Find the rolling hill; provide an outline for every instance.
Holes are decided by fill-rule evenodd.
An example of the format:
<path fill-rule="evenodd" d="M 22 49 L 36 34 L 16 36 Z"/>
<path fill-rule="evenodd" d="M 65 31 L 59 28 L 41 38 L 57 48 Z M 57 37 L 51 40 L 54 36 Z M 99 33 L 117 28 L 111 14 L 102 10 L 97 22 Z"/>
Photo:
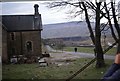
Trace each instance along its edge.
<path fill-rule="evenodd" d="M 79 37 L 89 36 L 89 33 L 86 22 L 85 21 L 77 22 L 79 21 L 75 21 L 71 22 L 63 23 L 49 24 L 43 25 L 42 38 L 46 39 L 47 38 L 59 38 L 68 37 L 72 37 L 81 36 Z M 91 24 L 94 29 L 94 23 L 92 22 Z"/>

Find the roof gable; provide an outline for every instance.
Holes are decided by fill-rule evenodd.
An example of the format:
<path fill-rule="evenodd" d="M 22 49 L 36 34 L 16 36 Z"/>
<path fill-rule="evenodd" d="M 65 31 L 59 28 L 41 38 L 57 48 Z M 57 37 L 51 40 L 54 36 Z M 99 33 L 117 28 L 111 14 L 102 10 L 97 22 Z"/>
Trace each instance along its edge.
<path fill-rule="evenodd" d="M 4 25 L 8 30 L 9 31 L 17 31 L 21 30 L 19 31 L 26 30 L 34 30 L 38 29 L 39 30 L 40 29 L 42 25 L 41 20 L 41 14 L 40 17 L 40 22 L 39 20 L 40 24 L 39 27 L 35 28 L 37 27 L 34 27 L 34 15 L 3 15 L 2 18 L 2 22 Z"/>

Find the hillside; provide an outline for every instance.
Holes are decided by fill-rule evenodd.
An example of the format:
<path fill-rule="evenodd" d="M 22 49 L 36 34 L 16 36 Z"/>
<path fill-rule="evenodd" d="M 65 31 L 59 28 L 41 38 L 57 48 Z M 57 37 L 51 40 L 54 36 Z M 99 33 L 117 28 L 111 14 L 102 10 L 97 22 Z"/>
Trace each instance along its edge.
<path fill-rule="evenodd" d="M 42 38 L 46 38 L 44 39 L 49 38 L 57 38 L 70 37 L 74 37 L 79 36 L 84 37 L 85 36 L 89 36 L 89 33 L 86 22 L 82 21 L 81 22 L 75 21 L 72 22 L 62 23 L 51 24 L 43 25 Z M 91 23 L 91 24 L 94 29 L 94 23 Z"/>

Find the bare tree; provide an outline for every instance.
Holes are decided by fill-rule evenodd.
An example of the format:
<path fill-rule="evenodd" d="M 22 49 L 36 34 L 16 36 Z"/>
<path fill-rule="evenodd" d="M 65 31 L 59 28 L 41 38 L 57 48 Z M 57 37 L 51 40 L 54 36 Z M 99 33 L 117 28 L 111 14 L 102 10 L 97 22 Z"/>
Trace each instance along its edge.
<path fill-rule="evenodd" d="M 82 2 L 80 1 L 75 2 L 71 0 L 69 1 L 65 1 L 55 2 L 49 3 L 48 7 L 51 8 L 59 7 L 64 8 L 67 6 L 71 6 L 69 7 L 73 6 L 74 8 L 74 10 L 73 10 L 70 12 L 75 14 L 73 14 L 75 18 L 77 16 L 78 16 L 82 14 L 86 15 L 85 16 L 86 23 L 87 23 L 90 34 L 91 39 L 94 45 L 95 45 L 96 55 L 96 59 L 97 59 L 96 63 L 96 67 L 103 67 L 105 65 L 104 58 L 104 53 L 105 53 L 119 41 L 117 40 L 120 39 L 120 31 L 119 26 L 117 22 L 115 11 L 115 8 L 113 4 L 115 3 L 112 2 L 108 3 L 107 5 L 106 2 L 105 1 L 103 6 L 103 2 L 97 2 L 97 1 L 94 3 L 89 0 L 86 0 Z M 103 50 L 101 43 L 101 32 L 104 30 L 105 26 L 102 31 L 101 29 L 101 25 L 100 22 L 102 18 L 104 18 L 105 17 L 107 19 L 111 30 L 111 33 L 116 42 L 114 43 L 113 44 L 110 48 L 109 46 L 106 50 Z M 94 13 L 95 21 L 95 33 L 94 33 L 90 22 L 91 12 Z M 114 20 L 114 22 L 115 26 L 114 26 L 117 31 L 118 35 L 118 37 L 117 39 L 117 35 L 114 33 L 114 29 L 111 23 L 111 17 L 112 16 L 112 17 Z M 111 9 L 113 14 L 114 15 L 109 15 L 111 14 L 110 13 L 107 6 L 108 5 L 110 4 L 111 3 L 111 5 L 109 9 Z M 118 43 L 118 47 L 117 51 L 120 52 L 120 42 Z M 79 9 L 78 11 L 78 9 L 75 11 L 75 8 L 80 8 Z"/>
<path fill-rule="evenodd" d="M 111 2 L 111 5 L 113 17 L 114 21 L 114 25 L 117 31 L 118 36 L 118 40 L 117 53 L 120 53 L 120 29 L 116 16 L 115 11 L 115 7 L 113 2 Z"/>

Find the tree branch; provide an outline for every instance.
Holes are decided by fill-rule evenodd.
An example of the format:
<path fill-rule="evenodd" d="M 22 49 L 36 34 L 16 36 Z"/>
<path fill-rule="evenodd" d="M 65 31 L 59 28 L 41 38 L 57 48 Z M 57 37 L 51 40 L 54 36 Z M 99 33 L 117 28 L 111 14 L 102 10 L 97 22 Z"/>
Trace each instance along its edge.
<path fill-rule="evenodd" d="M 118 40 L 114 32 L 114 31 L 111 21 L 109 12 L 107 8 L 106 2 L 104 2 L 105 9 L 106 11 L 107 16 L 108 14 L 108 19 L 109 25 L 111 30 L 112 36 L 116 42 Z"/>
<path fill-rule="evenodd" d="M 85 11 L 86 23 L 87 23 L 90 34 L 91 39 L 94 45 L 95 45 L 95 39 L 93 31 L 90 23 L 87 11 L 86 7 L 84 3 L 85 2 L 81 2 L 81 3 L 83 6 Z"/>

